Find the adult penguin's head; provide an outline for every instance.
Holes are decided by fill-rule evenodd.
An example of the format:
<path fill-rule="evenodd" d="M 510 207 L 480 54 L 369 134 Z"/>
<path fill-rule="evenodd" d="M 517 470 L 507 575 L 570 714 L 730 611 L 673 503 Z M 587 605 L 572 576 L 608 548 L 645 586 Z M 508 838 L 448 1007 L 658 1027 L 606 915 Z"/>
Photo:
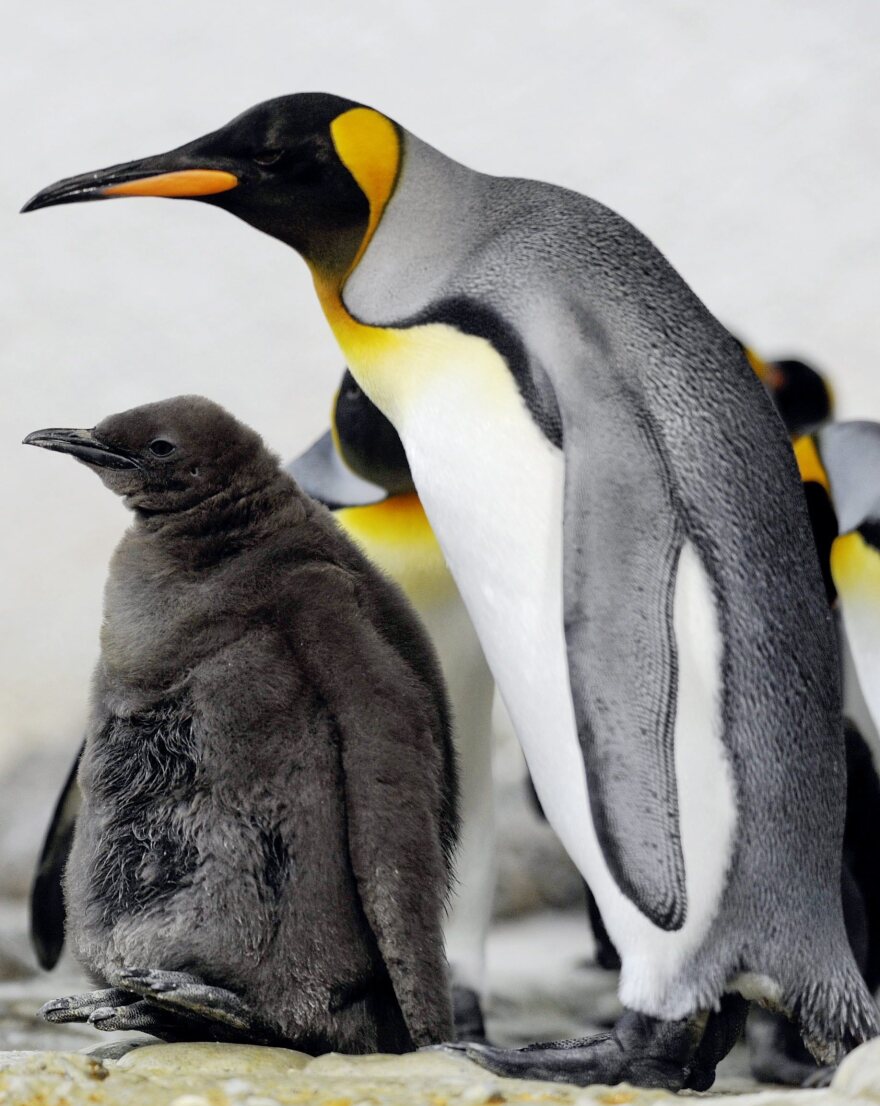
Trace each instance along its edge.
<path fill-rule="evenodd" d="M 246 111 L 221 128 L 169 152 L 64 179 L 42 190 L 25 205 L 24 212 L 61 204 L 129 196 L 157 196 L 200 200 L 223 208 L 299 251 L 319 274 L 343 274 L 350 269 L 375 226 L 394 186 L 400 161 L 400 129 L 382 114 L 344 98 L 322 93 L 302 93 L 269 100 Z"/>

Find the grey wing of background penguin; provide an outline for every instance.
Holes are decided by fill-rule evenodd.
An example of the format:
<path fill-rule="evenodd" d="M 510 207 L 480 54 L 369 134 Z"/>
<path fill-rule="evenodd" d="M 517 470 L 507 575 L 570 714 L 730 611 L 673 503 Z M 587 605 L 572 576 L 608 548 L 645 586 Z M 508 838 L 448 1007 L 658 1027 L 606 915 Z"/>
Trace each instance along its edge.
<path fill-rule="evenodd" d="M 62 884 L 63 875 L 69 854 L 81 798 L 77 780 L 78 769 L 83 749 L 81 746 L 56 803 L 39 858 L 30 897 L 30 928 L 31 942 L 40 966 L 46 970 L 54 968 L 61 954 L 65 938 L 65 911 Z"/>
<path fill-rule="evenodd" d="M 333 441 L 332 433 L 328 430 L 304 452 L 285 466 L 303 491 L 317 499 L 330 509 L 371 504 L 384 499 L 388 493 L 384 489 L 362 478 L 350 470 L 341 459 Z"/>

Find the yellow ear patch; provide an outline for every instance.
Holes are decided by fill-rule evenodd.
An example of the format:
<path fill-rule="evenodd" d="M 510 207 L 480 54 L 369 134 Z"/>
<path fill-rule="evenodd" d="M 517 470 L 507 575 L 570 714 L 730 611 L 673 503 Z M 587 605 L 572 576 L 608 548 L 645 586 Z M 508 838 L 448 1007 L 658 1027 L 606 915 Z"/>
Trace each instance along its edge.
<path fill-rule="evenodd" d="M 349 110 L 336 118 L 330 125 L 331 137 L 338 156 L 351 174 L 369 202 L 370 214 L 368 228 L 351 268 L 357 265 L 375 230 L 393 190 L 400 163 L 400 141 L 396 126 L 388 119 L 371 108 L 360 107 Z"/>
<path fill-rule="evenodd" d="M 835 584 L 843 599 L 851 598 L 863 601 L 872 598 L 875 602 L 880 601 L 880 552 L 872 546 L 855 530 L 837 538 L 833 543 L 830 558 L 832 574 Z"/>
<path fill-rule="evenodd" d="M 812 481 L 818 483 L 830 494 L 830 483 L 814 441 L 810 436 L 802 436 L 793 443 L 795 456 L 803 482 Z"/>

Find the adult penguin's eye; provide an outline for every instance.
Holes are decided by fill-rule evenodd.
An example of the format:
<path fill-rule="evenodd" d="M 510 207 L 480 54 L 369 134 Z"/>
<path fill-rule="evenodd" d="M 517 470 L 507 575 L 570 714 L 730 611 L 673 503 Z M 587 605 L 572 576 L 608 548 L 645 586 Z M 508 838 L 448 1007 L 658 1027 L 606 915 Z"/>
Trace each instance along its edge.
<path fill-rule="evenodd" d="M 155 439 L 150 443 L 148 449 L 156 456 L 162 457 L 167 456 L 173 452 L 176 448 L 174 444 L 164 439 Z"/>
<path fill-rule="evenodd" d="M 265 167 L 271 166 L 275 164 L 282 158 L 284 151 L 276 148 L 267 148 L 254 155 L 253 160 L 259 165 Z"/>

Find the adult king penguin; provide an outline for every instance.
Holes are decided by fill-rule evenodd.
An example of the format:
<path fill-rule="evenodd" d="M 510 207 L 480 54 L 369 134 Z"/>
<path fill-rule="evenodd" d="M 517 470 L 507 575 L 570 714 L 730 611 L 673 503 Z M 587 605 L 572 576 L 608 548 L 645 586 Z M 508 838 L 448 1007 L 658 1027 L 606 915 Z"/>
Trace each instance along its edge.
<path fill-rule="evenodd" d="M 626 1011 L 610 1035 L 516 1050 L 471 1046 L 470 1055 L 496 1072 L 552 1079 L 705 1088 L 739 1030 L 743 1003 L 725 992 L 736 990 L 788 1010 L 817 1055 L 829 1060 L 878 1031 L 877 1011 L 852 959 L 842 919 L 840 880 L 844 761 L 836 650 L 794 460 L 781 423 L 737 344 L 642 234 L 594 200 L 546 183 L 486 176 L 453 162 L 376 110 L 326 94 L 300 94 L 259 104 L 224 127 L 168 153 L 62 181 L 34 196 L 26 209 L 124 195 L 188 196 L 223 208 L 299 251 L 311 268 L 319 300 L 355 377 L 400 434 L 419 494 L 471 616 L 524 749 L 539 797 L 556 832 L 590 884 L 622 961 L 620 992 Z"/>

